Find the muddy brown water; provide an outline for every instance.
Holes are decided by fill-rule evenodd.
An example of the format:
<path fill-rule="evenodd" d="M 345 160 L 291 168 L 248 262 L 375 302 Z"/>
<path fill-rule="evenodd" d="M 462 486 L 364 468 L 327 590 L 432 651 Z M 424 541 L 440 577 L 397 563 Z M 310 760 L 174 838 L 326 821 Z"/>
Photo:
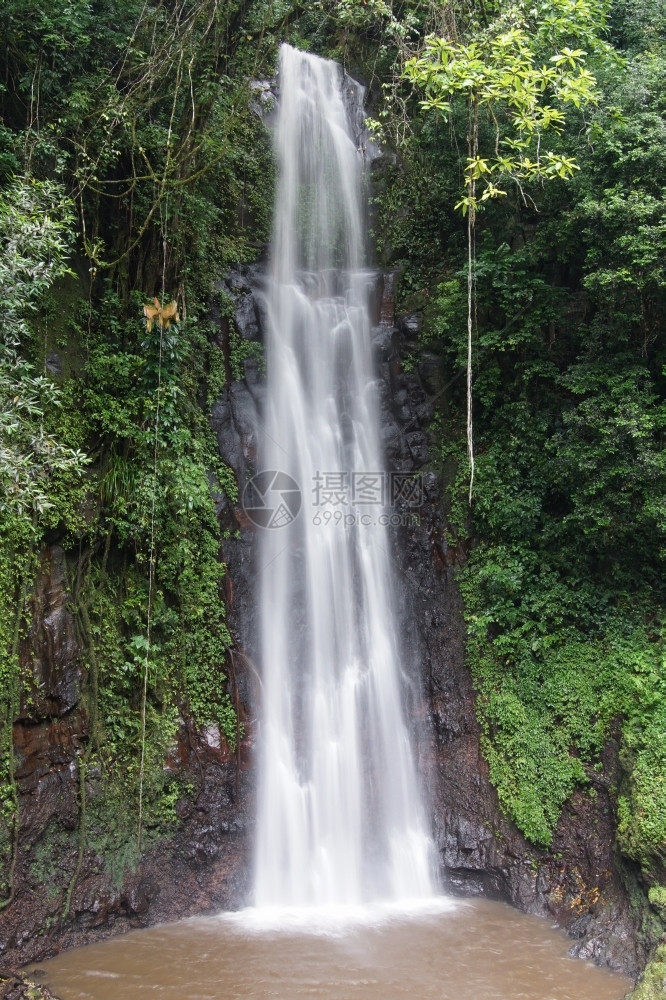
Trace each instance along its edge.
<path fill-rule="evenodd" d="M 149 997 L 158 1000 L 335 1000 L 401 1000 L 408 997 L 418 1000 L 621 1000 L 632 986 L 628 979 L 567 955 L 572 941 L 542 918 L 526 916 L 501 903 L 481 900 L 444 903 L 437 912 L 362 912 L 353 922 L 330 913 L 322 917 L 280 913 L 272 925 L 250 913 L 189 920 L 130 933 L 114 939 L 68 952 L 40 965 L 40 977 L 64 1000 L 135 1000 Z"/>

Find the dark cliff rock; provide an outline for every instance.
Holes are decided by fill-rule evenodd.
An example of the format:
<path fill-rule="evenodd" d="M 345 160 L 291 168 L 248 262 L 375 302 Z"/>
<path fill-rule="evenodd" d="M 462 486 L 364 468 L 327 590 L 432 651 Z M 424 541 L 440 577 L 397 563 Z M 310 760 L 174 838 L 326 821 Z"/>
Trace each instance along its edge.
<path fill-rule="evenodd" d="M 41 565 L 32 596 L 32 625 L 27 636 L 21 641 L 20 656 L 22 665 L 29 680 L 21 708 L 21 721 L 27 722 L 64 716 L 79 703 L 83 670 L 73 620 L 67 609 L 67 600 L 64 579 L 64 556 L 61 547 L 53 546 L 42 553 Z"/>

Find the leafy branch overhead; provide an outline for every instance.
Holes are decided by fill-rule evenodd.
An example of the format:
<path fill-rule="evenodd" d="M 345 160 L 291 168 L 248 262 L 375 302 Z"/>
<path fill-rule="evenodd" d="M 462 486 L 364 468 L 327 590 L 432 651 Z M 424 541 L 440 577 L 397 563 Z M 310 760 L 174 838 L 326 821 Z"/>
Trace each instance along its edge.
<path fill-rule="evenodd" d="M 596 100 L 596 78 L 585 65 L 587 53 L 583 48 L 563 45 L 553 52 L 553 40 L 579 35 L 584 27 L 600 27 L 600 10 L 580 0 L 559 0 L 551 6 L 550 18 L 542 10 L 536 24 L 532 23 L 535 12 L 516 4 L 468 43 L 432 36 L 426 39 L 424 51 L 405 62 L 404 76 L 426 95 L 419 103 L 424 110 L 435 110 L 447 118 L 453 113 L 453 102 L 458 94 L 467 98 L 472 137 L 465 168 L 465 192 L 455 206 L 464 212 L 476 210 L 482 201 L 506 195 L 506 181 L 520 182 L 537 179 L 570 178 L 578 168 L 574 158 L 562 152 L 543 148 L 544 133 L 562 134 L 566 121 L 564 106 L 571 105 L 578 109 Z M 484 113 L 491 124 L 489 149 L 480 155 L 478 144 L 479 122 Z"/>

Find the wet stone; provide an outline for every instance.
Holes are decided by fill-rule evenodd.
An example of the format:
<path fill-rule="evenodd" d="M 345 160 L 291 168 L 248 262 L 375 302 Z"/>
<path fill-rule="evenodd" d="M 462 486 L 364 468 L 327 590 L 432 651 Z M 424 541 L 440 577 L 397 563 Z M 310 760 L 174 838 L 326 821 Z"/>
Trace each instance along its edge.
<path fill-rule="evenodd" d="M 259 339 L 259 325 L 255 305 L 254 296 L 250 293 L 242 297 L 237 303 L 234 315 L 234 321 L 239 334 L 243 339 L 252 341 Z"/>
<path fill-rule="evenodd" d="M 380 326 L 373 329 L 371 336 L 373 349 L 376 359 L 380 361 L 386 361 L 390 359 L 394 352 L 394 345 L 395 331 L 389 327 Z"/>

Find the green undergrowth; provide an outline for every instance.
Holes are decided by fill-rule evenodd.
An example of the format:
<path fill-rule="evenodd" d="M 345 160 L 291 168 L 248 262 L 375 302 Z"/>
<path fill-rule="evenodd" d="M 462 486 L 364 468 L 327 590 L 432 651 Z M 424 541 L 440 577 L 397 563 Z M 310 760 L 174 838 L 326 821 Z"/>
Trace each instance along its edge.
<path fill-rule="evenodd" d="M 477 708 L 483 729 L 483 747 L 502 805 L 533 842 L 547 847 L 564 802 L 578 784 L 595 796 L 594 772 L 602 772 L 601 751 L 611 732 L 621 725 L 624 763 L 631 776 L 626 785 L 612 789 L 619 798 L 619 839 L 624 853 L 642 862 L 661 849 L 664 839 L 664 789 L 666 774 L 663 746 L 664 709 L 657 699 L 664 696 L 663 638 L 619 617 L 608 616 L 603 631 L 585 635 L 585 625 L 575 625 L 575 609 L 569 608 L 571 624 L 563 627 L 558 618 L 568 610 L 561 605 L 548 609 L 540 599 L 536 613 L 522 601 L 517 609 L 521 624 L 503 627 L 502 616 L 493 610 L 475 575 L 480 572 L 487 587 L 491 576 L 502 577 L 500 586 L 506 586 L 506 572 L 516 568 L 505 563 L 502 552 L 473 556 L 461 580 L 468 620 L 468 657 L 478 694 Z M 537 578 L 537 589 L 543 599 L 543 581 Z M 523 588 L 531 582 L 522 577 Z"/>
<path fill-rule="evenodd" d="M 599 357 L 571 363 L 563 375 L 553 366 L 528 364 L 520 372 L 520 397 L 493 409 L 492 429 L 479 432 L 473 516 L 475 543 L 460 577 L 468 629 L 467 657 L 478 694 L 477 709 L 482 728 L 483 749 L 503 807 L 531 841 L 547 847 L 564 803 L 577 785 L 594 797 L 599 779 L 608 786 L 617 805 L 619 846 L 624 854 L 638 863 L 650 879 L 664 864 L 666 673 L 664 653 L 664 593 L 659 567 L 663 558 L 664 522 L 660 501 L 664 480 L 664 456 L 660 444 L 665 412 L 650 388 L 650 372 L 633 361 L 618 373 Z M 459 455 L 457 481 L 450 487 L 451 513 L 457 534 L 471 530 L 466 507 L 467 465 Z M 611 734 L 620 740 L 620 776 L 603 776 L 602 749 Z M 450 464 L 458 446 L 449 441 L 442 446 L 442 457 Z M 539 397 L 532 395 L 538 370 Z"/>
<path fill-rule="evenodd" d="M 473 514 L 477 540 L 461 578 L 468 628 L 468 659 L 477 689 L 484 750 L 503 807 L 533 842 L 548 846 L 563 803 L 578 783 L 595 795 L 592 770 L 601 771 L 601 749 L 611 733 L 620 734 L 623 780 L 612 790 L 618 801 L 618 839 L 623 852 L 648 869 L 663 855 L 666 771 L 663 741 L 666 695 L 663 620 L 663 588 L 659 573 L 665 524 L 659 501 L 664 481 L 664 457 L 660 444 L 665 412 L 650 390 L 650 372 L 633 361 L 618 373 L 600 357 L 572 363 L 563 375 L 553 366 L 529 364 L 520 372 L 522 398 L 495 406 L 492 431 L 480 434 Z M 452 514 L 464 517 L 467 466 L 461 462 L 457 488 L 452 486 Z M 531 394 L 537 369 L 539 381 L 538 403 Z"/>
<path fill-rule="evenodd" d="M 81 377 L 67 386 L 72 402 L 63 435 L 82 435 L 101 444 L 89 483 L 92 522 L 78 537 L 79 549 L 68 553 L 72 606 L 88 666 L 85 699 L 91 729 L 84 759 L 87 794 L 80 797 L 85 816 L 85 842 L 105 859 L 116 879 L 138 859 L 137 822 L 142 807 L 142 848 L 174 827 L 176 802 L 185 794 L 176 759 L 171 763 L 185 719 L 199 728 L 216 724 L 233 749 L 240 733 L 228 692 L 224 667 L 231 644 L 222 595 L 224 566 L 220 560 L 220 534 L 212 492 L 237 498 L 234 476 L 219 460 L 205 412 L 198 403 L 206 384 L 206 364 L 210 349 L 205 324 L 174 325 L 161 334 L 143 330 L 140 321 L 131 318 L 116 327 L 99 326 L 90 342 L 90 359 Z"/>

